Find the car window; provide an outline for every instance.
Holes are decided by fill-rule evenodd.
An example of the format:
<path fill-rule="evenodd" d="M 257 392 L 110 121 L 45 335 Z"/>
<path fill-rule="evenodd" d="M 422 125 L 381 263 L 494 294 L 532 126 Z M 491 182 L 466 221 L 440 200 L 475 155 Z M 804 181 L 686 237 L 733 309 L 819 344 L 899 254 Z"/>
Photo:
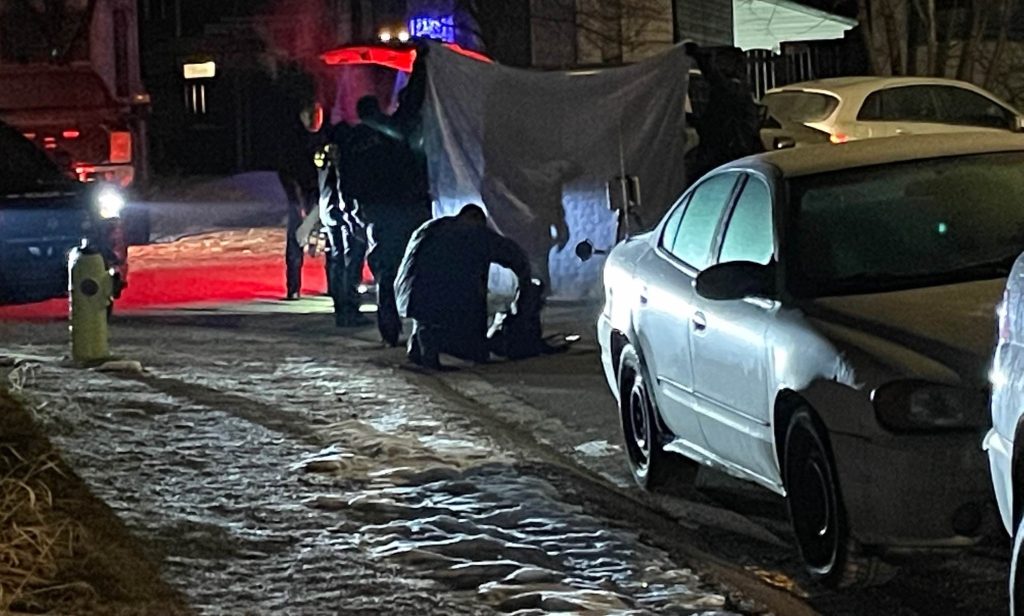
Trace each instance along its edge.
<path fill-rule="evenodd" d="M 863 121 L 941 122 L 932 95 L 933 86 L 904 86 L 877 91 L 868 96 L 858 114 L 857 119 Z"/>
<path fill-rule="evenodd" d="M 942 122 L 953 124 L 1006 129 L 1012 126 L 1013 114 L 994 101 L 977 93 L 962 88 L 950 86 L 941 86 L 933 89 L 938 109 L 939 117 Z"/>
<path fill-rule="evenodd" d="M 719 262 L 746 261 L 766 264 L 771 260 L 774 250 L 771 199 L 769 190 L 766 184 L 758 178 L 750 177 L 732 212 L 724 237 Z"/>
<path fill-rule="evenodd" d="M 844 293 L 876 293 L 892 288 L 910 288 L 1005 277 L 1009 266 L 1024 250 L 1024 204 L 1018 196 L 1024 192 L 1024 151 L 992 154 L 944 157 L 829 172 L 792 179 L 789 194 L 792 201 L 788 272 L 793 290 L 799 295 L 825 296 Z"/>
<path fill-rule="evenodd" d="M 698 270 L 702 270 L 709 265 L 711 246 L 722 214 L 731 195 L 737 177 L 736 173 L 725 173 L 713 177 L 704 182 L 695 189 L 684 212 L 675 238 L 671 245 L 666 247 L 672 255 Z"/>
<path fill-rule="evenodd" d="M 669 214 L 662 232 L 660 243 L 661 247 L 666 250 L 670 251 L 677 235 L 681 220 L 688 201 L 688 196 L 679 202 L 676 206 Z"/>
<path fill-rule="evenodd" d="M 818 122 L 827 119 L 835 110 L 839 103 L 837 98 L 821 93 L 797 91 L 780 91 L 765 95 L 760 103 L 767 108 L 768 116 L 778 122 L 790 124 L 797 123 Z"/>

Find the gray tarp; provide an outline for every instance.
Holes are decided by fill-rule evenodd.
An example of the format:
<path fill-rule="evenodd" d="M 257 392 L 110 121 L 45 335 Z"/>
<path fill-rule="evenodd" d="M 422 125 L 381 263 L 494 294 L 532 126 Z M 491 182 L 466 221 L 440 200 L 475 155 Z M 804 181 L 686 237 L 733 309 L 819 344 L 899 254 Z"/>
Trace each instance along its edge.
<path fill-rule="evenodd" d="M 585 238 L 599 247 L 611 247 L 615 234 L 615 215 L 608 207 L 607 182 L 624 173 L 641 179 L 644 222 L 652 226 L 681 193 L 685 181 L 683 169 L 685 106 L 689 60 L 680 46 L 644 62 L 629 67 L 591 71 L 551 72 L 525 70 L 478 62 L 435 45 L 428 60 L 428 89 L 424 112 L 424 133 L 436 216 L 455 213 L 468 201 L 484 205 L 498 229 L 528 250 L 536 270 L 550 253 L 551 288 L 557 297 L 573 299 L 589 295 L 599 283 L 601 258 L 582 264 L 571 248 Z M 507 290 L 511 283 L 508 276 L 492 271 L 492 289 Z"/>

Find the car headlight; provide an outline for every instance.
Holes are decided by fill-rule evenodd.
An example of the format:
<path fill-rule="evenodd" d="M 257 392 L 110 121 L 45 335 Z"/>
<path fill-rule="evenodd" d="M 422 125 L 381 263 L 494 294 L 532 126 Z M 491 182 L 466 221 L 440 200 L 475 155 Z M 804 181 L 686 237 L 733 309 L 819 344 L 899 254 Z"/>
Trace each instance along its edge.
<path fill-rule="evenodd" d="M 106 219 L 118 218 L 125 205 L 125 200 L 122 194 L 116 188 L 110 187 L 104 187 L 96 193 L 95 198 L 96 209 L 101 218 Z"/>
<path fill-rule="evenodd" d="M 880 424 L 890 430 L 899 432 L 968 429 L 983 428 L 992 424 L 989 412 L 989 395 L 987 391 L 953 386 L 940 385 L 923 381 L 908 380 L 894 382 L 878 388 L 871 394 L 877 418 Z"/>

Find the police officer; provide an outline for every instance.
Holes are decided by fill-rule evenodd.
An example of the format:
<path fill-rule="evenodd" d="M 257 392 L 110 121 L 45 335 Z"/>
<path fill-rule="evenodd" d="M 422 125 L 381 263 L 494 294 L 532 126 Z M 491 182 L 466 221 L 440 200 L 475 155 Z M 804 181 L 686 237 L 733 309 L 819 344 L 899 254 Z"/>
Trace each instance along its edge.
<path fill-rule="evenodd" d="M 376 129 L 365 121 L 352 128 L 348 147 L 342 155 L 345 167 L 349 169 L 353 197 L 359 202 L 360 217 L 367 227 L 370 245 L 368 262 L 377 286 L 377 323 L 383 341 L 391 346 L 397 346 L 402 326 L 395 302 L 394 281 L 408 242 L 414 231 L 431 216 L 431 201 L 427 188 L 425 168 L 405 139 L 393 137 Z M 383 115 L 376 97 L 368 96 L 357 102 L 361 119 Z"/>
<path fill-rule="evenodd" d="M 398 305 L 401 314 L 414 320 L 414 328 L 408 344 L 409 361 L 431 368 L 440 368 L 438 353 L 447 353 L 460 358 L 478 362 L 486 361 L 489 356 L 487 337 L 487 288 L 489 267 L 492 262 L 512 270 L 518 278 L 520 289 L 531 285 L 529 259 L 521 247 L 488 227 L 485 213 L 479 205 L 468 204 L 457 215 L 439 218 L 426 223 L 415 231 L 400 267 L 396 282 Z"/>
<path fill-rule="evenodd" d="M 300 298 L 304 244 L 297 236 L 297 232 L 310 211 L 315 207 L 318 188 L 317 170 L 314 165 L 314 153 L 322 144 L 322 109 L 315 103 L 310 102 L 302 105 L 287 104 L 287 116 L 279 144 L 278 175 L 288 203 L 285 258 L 286 268 L 286 300 L 296 300 Z"/>
<path fill-rule="evenodd" d="M 367 238 L 365 225 L 360 217 L 358 201 L 352 196 L 346 185 L 344 164 L 342 153 L 348 148 L 350 128 L 342 122 L 332 129 L 329 141 L 316 155 L 316 164 L 319 169 L 320 194 L 319 205 L 321 223 L 328 231 L 329 252 L 327 256 L 328 262 L 329 290 L 333 300 L 336 325 L 340 327 L 354 327 L 366 325 L 371 322 L 359 312 L 360 303 L 358 287 L 362 278 L 362 270 L 367 248 Z"/>
<path fill-rule="evenodd" d="M 395 300 L 394 281 L 407 246 L 414 231 L 431 217 L 432 209 L 425 153 L 423 148 L 421 112 L 426 90 L 426 58 L 429 47 L 420 43 L 409 82 L 400 94 L 398 108 L 391 116 L 384 113 L 376 97 L 368 96 L 358 101 L 357 109 L 361 124 L 354 129 L 359 144 L 363 147 L 375 166 L 365 172 L 366 178 L 372 186 L 365 187 L 373 194 L 364 199 L 362 211 L 370 230 L 370 250 L 368 262 L 377 285 L 378 309 L 377 313 L 378 325 L 382 338 L 388 345 L 397 346 L 402 327 Z"/>

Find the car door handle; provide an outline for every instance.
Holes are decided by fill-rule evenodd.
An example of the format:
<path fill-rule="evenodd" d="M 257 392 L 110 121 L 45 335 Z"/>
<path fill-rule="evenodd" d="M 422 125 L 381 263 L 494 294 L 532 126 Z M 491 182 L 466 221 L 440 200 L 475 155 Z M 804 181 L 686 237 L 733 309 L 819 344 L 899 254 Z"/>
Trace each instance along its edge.
<path fill-rule="evenodd" d="M 647 287 L 643 287 L 639 295 L 639 300 L 642 305 L 646 305 L 648 302 Z"/>
<path fill-rule="evenodd" d="M 705 316 L 702 312 L 698 311 L 693 314 L 691 318 L 691 324 L 694 331 L 699 333 L 706 331 L 707 327 L 707 320 Z"/>

